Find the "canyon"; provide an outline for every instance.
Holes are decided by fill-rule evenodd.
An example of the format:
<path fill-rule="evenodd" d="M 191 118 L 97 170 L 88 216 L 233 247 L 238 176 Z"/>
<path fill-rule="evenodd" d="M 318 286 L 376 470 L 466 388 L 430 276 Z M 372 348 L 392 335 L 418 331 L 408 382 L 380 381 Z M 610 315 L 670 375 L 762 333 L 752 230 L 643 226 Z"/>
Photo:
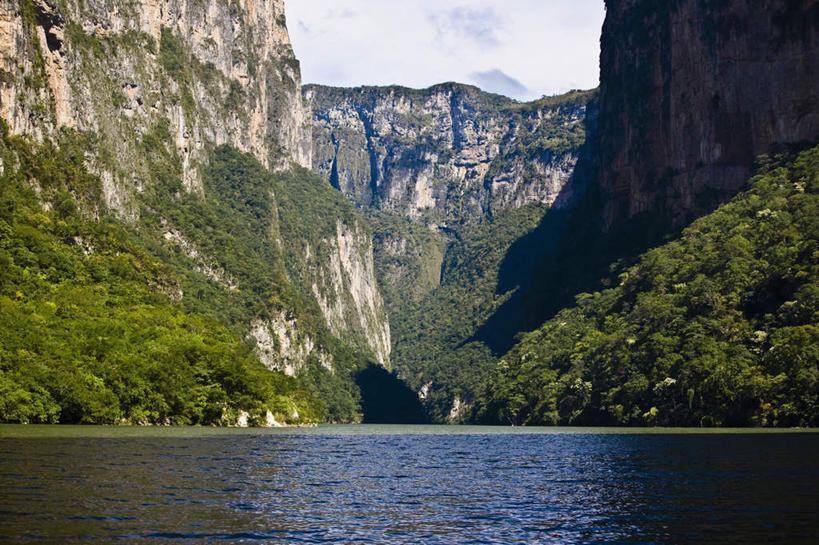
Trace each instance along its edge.
<path fill-rule="evenodd" d="M 463 84 L 444 83 L 428 88 L 302 86 L 300 68 L 289 40 L 283 0 L 224 1 L 146 0 L 125 5 L 95 0 L 2 0 L 0 7 L 0 116 L 4 122 L 0 174 L 21 203 L 37 202 L 40 209 L 11 205 L 0 227 L 16 249 L 3 258 L 14 275 L 2 292 L 19 315 L 59 318 L 45 284 L 26 292 L 30 278 L 53 278 L 55 267 L 34 261 L 33 229 L 82 268 L 109 256 L 112 275 L 157 295 L 165 308 L 217 322 L 263 366 L 312 400 L 306 405 L 259 401 L 254 408 L 213 400 L 193 415 L 222 414 L 216 421 L 299 420 L 299 411 L 315 420 L 354 421 L 361 418 L 361 391 L 354 378 L 372 363 L 396 372 L 378 380 L 404 380 L 422 402 L 431 421 L 517 420 L 516 398 L 496 385 L 511 384 L 543 355 L 531 346 L 548 346 L 556 334 L 551 318 L 623 285 L 649 247 L 674 242 L 694 221 L 743 196 L 755 168 L 810 147 L 819 137 L 819 99 L 814 89 L 819 73 L 819 3 L 814 0 L 730 0 L 713 5 L 695 0 L 676 0 L 665 6 L 646 0 L 608 1 L 601 41 L 601 87 L 522 103 Z M 801 300 L 807 272 L 781 289 L 754 287 L 772 316 L 780 304 Z M 542 374 L 590 403 L 599 387 L 578 359 L 573 377 Z M 68 403 L 57 390 L 44 395 L 46 410 L 32 402 L 33 419 L 60 419 Z M 105 250 L 110 240 L 95 231 L 110 224 L 126 233 L 117 249 Z M 127 408 L 124 398 L 115 418 L 142 422 L 151 411 Z M 9 388 L 33 396 L 21 369 Z M 611 418 L 659 418 L 646 407 Z M 655 381 L 663 393 L 679 383 L 670 374 Z M 742 310 L 755 327 L 768 328 L 751 310 Z M 129 255 L 135 272 L 123 272 L 120 255 Z M 54 286 L 78 281 L 67 272 Z M 16 349 L 48 359 L 23 343 Z M 752 222 L 779 212 L 767 207 Z M 770 270 L 767 287 L 783 279 Z M 23 365 L 24 358 L 8 356 L 11 366 Z M 795 196 L 776 194 L 777 204 Z"/>

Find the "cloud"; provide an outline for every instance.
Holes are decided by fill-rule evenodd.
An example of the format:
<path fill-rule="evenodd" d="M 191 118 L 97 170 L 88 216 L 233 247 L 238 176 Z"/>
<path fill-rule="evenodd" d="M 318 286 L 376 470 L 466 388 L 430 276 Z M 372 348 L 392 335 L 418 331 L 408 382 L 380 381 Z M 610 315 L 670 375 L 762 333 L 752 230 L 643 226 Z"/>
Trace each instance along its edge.
<path fill-rule="evenodd" d="M 483 90 L 515 98 L 519 98 L 524 97 L 530 94 L 529 89 L 519 81 L 498 69 L 494 69 L 483 72 L 474 72 L 470 74 L 471 81 L 477 85 Z"/>
<path fill-rule="evenodd" d="M 445 81 L 471 83 L 522 100 L 560 93 L 572 88 L 592 88 L 598 85 L 600 31 L 605 13 L 601 0 L 518 0 L 502 3 L 497 0 L 285 0 L 288 20 L 292 22 L 289 29 L 295 52 L 301 62 L 303 81 L 338 86 L 378 85 L 402 85 L 421 89 Z"/>
<path fill-rule="evenodd" d="M 427 18 L 434 25 L 438 41 L 444 43 L 454 40 L 458 41 L 465 40 L 470 41 L 477 45 L 488 48 L 495 48 L 502 44 L 497 34 L 504 27 L 503 20 L 493 8 L 477 9 L 461 6 L 442 13 L 431 13 Z"/>
<path fill-rule="evenodd" d="M 347 8 L 345 9 L 330 9 L 325 12 L 324 16 L 324 20 L 350 19 L 357 16 L 357 12 L 352 9 Z"/>

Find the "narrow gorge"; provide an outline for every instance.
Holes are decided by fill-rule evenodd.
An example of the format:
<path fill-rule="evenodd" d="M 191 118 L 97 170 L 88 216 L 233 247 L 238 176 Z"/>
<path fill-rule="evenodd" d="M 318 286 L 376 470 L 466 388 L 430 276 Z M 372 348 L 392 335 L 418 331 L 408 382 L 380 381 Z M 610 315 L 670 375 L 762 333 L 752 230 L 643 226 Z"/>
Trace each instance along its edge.
<path fill-rule="evenodd" d="M 580 91 L 523 104 L 461 84 L 449 83 L 422 90 L 397 87 L 343 89 L 309 85 L 303 90 L 313 112 L 313 170 L 344 195 L 369 219 L 374 231 L 376 271 L 387 304 L 393 334 L 396 371 L 424 398 L 433 419 L 456 421 L 466 406 L 452 386 L 472 383 L 495 362 L 487 339 L 474 339 L 479 326 L 518 290 L 534 260 L 534 255 L 524 256 L 514 278 L 501 278 L 501 261 L 514 243 L 535 229 L 547 211 L 564 216 L 582 195 L 589 175 L 582 165 L 591 162 L 586 132 L 593 130 L 597 114 L 597 91 Z M 512 319 L 508 328 L 517 332 L 518 323 Z M 538 241 L 536 251 L 550 241 Z"/>
<path fill-rule="evenodd" d="M 401 377 L 418 391 L 434 421 L 519 421 L 518 395 L 542 403 L 543 394 L 502 392 L 503 386 L 521 379 L 502 356 L 507 353 L 521 365 L 529 358 L 516 346 L 520 332 L 536 329 L 587 292 L 597 292 L 620 284 L 645 250 L 680 237 L 680 229 L 727 202 L 746 187 L 759 154 L 797 152 L 817 142 L 819 105 L 811 83 L 817 76 L 819 9 L 815 2 L 770 1 L 758 6 L 739 0 L 714 6 L 686 0 L 664 7 L 637 1 L 609 3 L 601 41 L 601 89 L 520 103 L 451 82 L 420 91 L 397 87 L 340 89 L 309 85 L 304 90 L 313 112 L 313 169 L 369 216 L 375 232 L 377 273 L 389 309 L 394 341 L 393 362 Z M 644 423 L 642 408 L 627 416 L 619 403 L 607 409 L 587 398 L 583 409 L 559 410 L 559 396 L 551 399 L 553 413 L 529 423 Z M 805 281 L 775 280 L 782 271 L 756 271 L 760 284 L 745 295 L 792 304 Z M 636 376 L 677 384 L 680 363 L 671 370 L 642 370 Z M 532 380 L 533 387 L 566 388 L 564 396 L 577 396 L 572 383 L 558 386 L 558 375 Z M 590 366 L 575 365 L 571 373 L 594 398 L 600 385 L 584 379 Z M 697 393 L 702 376 L 673 388 Z M 752 311 L 745 309 L 744 320 L 765 330 Z M 762 295 L 778 282 L 789 285 L 776 295 Z M 697 418 L 718 422 L 742 417 L 702 415 Z M 540 351 L 552 341 L 532 335 Z M 723 340 L 737 349 L 748 341 L 734 338 Z M 646 411 L 661 402 L 645 395 Z M 669 345 L 663 349 L 685 354 L 686 347 Z M 808 228 L 808 241 L 817 234 Z"/>
<path fill-rule="evenodd" d="M 386 417 L 449 423 L 665 425 L 816 425 L 818 407 L 816 345 L 817 304 L 816 145 L 819 140 L 819 4 L 814 0 L 732 0 L 712 5 L 696 0 L 677 0 L 665 6 L 645 0 L 607 1 L 600 56 L 600 88 L 521 102 L 455 82 L 426 88 L 302 86 L 300 65 L 290 44 L 283 0 L 142 0 L 127 4 L 96 0 L 2 0 L 0 7 L 0 265 L 0 422 L 262 425 L 381 421 Z"/>

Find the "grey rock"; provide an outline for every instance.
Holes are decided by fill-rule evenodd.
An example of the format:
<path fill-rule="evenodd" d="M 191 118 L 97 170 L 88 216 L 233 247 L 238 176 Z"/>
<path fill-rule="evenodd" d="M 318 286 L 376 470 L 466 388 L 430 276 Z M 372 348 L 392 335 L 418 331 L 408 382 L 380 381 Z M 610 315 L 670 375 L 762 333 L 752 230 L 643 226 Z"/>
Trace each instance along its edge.
<path fill-rule="evenodd" d="M 304 95 L 311 104 L 313 116 L 313 170 L 331 183 L 360 208 L 372 207 L 415 219 L 433 227 L 446 228 L 482 221 L 498 211 L 537 202 L 560 207 L 570 206 L 579 192 L 569 184 L 583 138 L 587 110 L 594 107 L 595 93 L 574 93 L 558 99 L 546 99 L 524 104 L 465 85 L 446 83 L 422 91 L 400 87 L 368 87 L 344 89 L 313 85 L 304 86 Z"/>

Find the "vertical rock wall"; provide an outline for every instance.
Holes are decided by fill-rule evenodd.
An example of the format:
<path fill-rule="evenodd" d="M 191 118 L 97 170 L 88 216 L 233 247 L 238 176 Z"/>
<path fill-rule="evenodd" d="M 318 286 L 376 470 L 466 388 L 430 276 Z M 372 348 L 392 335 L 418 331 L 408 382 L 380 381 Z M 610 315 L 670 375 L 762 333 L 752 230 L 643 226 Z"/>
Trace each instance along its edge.
<path fill-rule="evenodd" d="M 578 193 L 569 182 L 578 156 L 578 149 L 584 140 L 587 108 L 594 108 L 594 92 L 579 93 L 523 104 L 464 85 L 449 83 L 422 90 L 397 87 L 343 89 L 311 85 L 304 88 L 313 110 L 313 170 L 337 188 L 360 208 L 373 208 L 420 220 L 438 228 L 478 222 L 502 210 L 534 203 L 567 206 Z"/>
<path fill-rule="evenodd" d="M 299 65 L 293 54 L 285 24 L 283 0 L 250 0 L 239 3 L 223 1 L 149 0 L 127 3 L 104 0 L 1 0 L 0 15 L 0 114 L 15 134 L 51 136 L 62 127 L 99 134 L 101 147 L 96 167 L 107 181 L 108 206 L 127 214 L 131 204 L 128 194 L 140 190 L 139 141 L 160 127 L 181 159 L 183 180 L 188 190 L 200 190 L 200 170 L 209 147 L 226 143 L 254 154 L 265 164 L 275 168 L 286 168 L 291 161 L 309 167 L 311 154 L 309 116 L 301 95 Z"/>
<path fill-rule="evenodd" d="M 640 214 L 651 214 L 675 226 L 708 211 L 734 194 L 747 179 L 754 156 L 774 150 L 776 146 L 819 138 L 819 3 L 815 0 L 676 0 L 662 3 L 654 0 L 606 0 L 607 14 L 602 36 L 599 141 L 599 169 L 605 205 L 604 222 L 607 227 Z"/>

